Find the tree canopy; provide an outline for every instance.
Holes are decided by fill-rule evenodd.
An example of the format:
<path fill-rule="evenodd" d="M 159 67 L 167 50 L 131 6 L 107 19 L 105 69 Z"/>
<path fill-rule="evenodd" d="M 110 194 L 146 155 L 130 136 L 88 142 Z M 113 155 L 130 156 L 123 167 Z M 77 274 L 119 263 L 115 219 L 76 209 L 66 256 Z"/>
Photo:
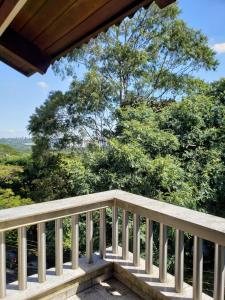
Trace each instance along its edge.
<path fill-rule="evenodd" d="M 194 77 L 194 72 L 201 69 L 210 70 L 215 69 L 218 63 L 205 35 L 199 31 L 191 28 L 179 18 L 180 12 L 175 4 L 161 11 L 155 4 L 148 9 L 138 11 L 132 19 L 127 18 L 118 27 L 114 26 L 80 49 L 75 50 L 54 65 L 54 71 L 62 76 L 72 76 L 73 80 L 68 91 L 64 93 L 57 91 L 50 93 L 49 97 L 30 119 L 29 129 L 34 139 L 33 156 L 35 161 L 26 176 L 32 176 L 32 197 L 48 199 L 114 188 L 119 188 L 142 194 L 173 203 L 216 213 L 213 209 L 213 202 L 223 203 L 224 177 L 224 80 L 210 84 Z M 79 64 L 82 68 L 83 76 L 79 75 Z"/>
<path fill-rule="evenodd" d="M 151 5 L 149 9 L 138 11 L 132 19 L 127 18 L 119 26 L 110 28 L 106 33 L 102 34 L 80 49 L 74 50 L 71 54 L 54 65 L 55 72 L 64 76 L 72 76 L 73 80 L 69 90 L 65 93 L 58 91 L 51 93 L 46 101 L 35 113 L 31 118 L 29 125 L 29 129 L 33 136 L 38 152 L 49 149 L 62 149 L 74 147 L 88 140 L 103 145 L 107 139 L 113 136 L 117 120 L 115 112 L 118 108 L 143 102 L 153 105 L 159 102 L 170 102 L 180 98 L 195 88 L 199 90 L 199 82 L 193 78 L 193 73 L 201 69 L 210 70 L 216 68 L 217 64 L 213 51 L 208 45 L 207 37 L 199 31 L 191 28 L 179 17 L 180 11 L 176 5 L 172 5 L 165 9 L 161 10 L 155 5 Z M 80 69 L 85 75 L 80 76 Z M 81 69 L 77 68 L 80 64 Z"/>
<path fill-rule="evenodd" d="M 36 178 L 33 182 L 32 192 L 34 197 L 35 190 L 39 192 L 38 198 L 47 199 L 98 191 L 119 188 L 172 203 L 224 216 L 225 167 L 225 126 L 225 111 L 223 87 L 224 79 L 205 86 L 191 94 L 180 101 L 163 106 L 151 106 L 147 101 L 121 107 L 116 110 L 115 116 L 117 120 L 112 137 L 108 138 L 107 145 L 103 147 L 97 144 L 89 148 L 77 149 L 77 152 L 64 151 L 58 152 L 47 151 L 48 155 L 42 163 L 40 168 L 39 159 L 35 160 L 34 168 L 36 173 Z M 47 198 L 43 191 L 47 193 Z"/>

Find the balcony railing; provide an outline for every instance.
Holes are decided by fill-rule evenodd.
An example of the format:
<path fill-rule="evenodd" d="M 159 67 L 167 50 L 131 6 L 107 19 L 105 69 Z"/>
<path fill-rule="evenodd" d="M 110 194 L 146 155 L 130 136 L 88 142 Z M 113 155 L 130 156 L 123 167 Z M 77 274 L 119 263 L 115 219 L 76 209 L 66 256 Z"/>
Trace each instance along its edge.
<path fill-rule="evenodd" d="M 146 218 L 146 247 L 145 274 L 151 274 L 154 268 L 153 263 L 153 222 L 160 223 L 159 244 L 159 283 L 165 283 L 168 277 L 167 268 L 167 252 L 168 238 L 167 233 L 168 227 L 176 228 L 175 253 L 175 290 L 177 297 L 183 293 L 184 289 L 184 231 L 194 236 L 193 259 L 193 292 L 192 299 L 199 300 L 205 298 L 202 290 L 203 262 L 203 239 L 215 243 L 214 270 L 214 291 L 213 300 L 224 300 L 225 246 L 225 219 L 184 208 L 117 190 L 76 197 L 9 209 L 0 211 L 0 297 L 7 299 L 6 276 L 6 256 L 5 233 L 14 229 L 18 229 L 18 290 L 25 290 L 27 286 L 27 248 L 26 227 L 37 223 L 38 235 L 38 283 L 46 284 L 46 238 L 45 223 L 54 220 L 55 224 L 55 276 L 63 276 L 63 218 L 71 216 L 72 226 L 72 269 L 76 270 L 79 266 L 79 214 L 86 213 L 86 254 L 88 263 L 93 263 L 93 220 L 92 215 L 93 211 L 100 210 L 100 255 L 103 260 L 106 256 L 106 208 L 112 208 L 112 253 L 117 255 L 119 251 L 118 242 L 118 208 L 122 209 L 122 260 L 128 260 L 130 255 L 129 250 L 129 241 L 128 212 L 133 213 L 133 266 L 137 267 L 141 265 L 140 250 L 140 217 Z"/>

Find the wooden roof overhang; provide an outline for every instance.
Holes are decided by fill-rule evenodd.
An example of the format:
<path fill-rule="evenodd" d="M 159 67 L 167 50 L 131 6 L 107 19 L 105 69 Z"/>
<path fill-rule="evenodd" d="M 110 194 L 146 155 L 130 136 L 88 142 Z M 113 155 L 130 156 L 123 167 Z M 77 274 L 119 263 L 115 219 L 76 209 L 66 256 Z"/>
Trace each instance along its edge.
<path fill-rule="evenodd" d="M 97 36 L 100 32 L 104 31 L 111 26 L 120 22 L 127 16 L 132 15 L 138 8 L 149 6 L 154 0 L 0 0 L 0 60 L 4 62 L 25 75 L 29 76 L 36 72 L 43 74 L 47 71 L 49 65 L 72 49 L 80 47 L 91 39 Z M 159 7 L 163 8 L 176 0 L 155 0 Z"/>

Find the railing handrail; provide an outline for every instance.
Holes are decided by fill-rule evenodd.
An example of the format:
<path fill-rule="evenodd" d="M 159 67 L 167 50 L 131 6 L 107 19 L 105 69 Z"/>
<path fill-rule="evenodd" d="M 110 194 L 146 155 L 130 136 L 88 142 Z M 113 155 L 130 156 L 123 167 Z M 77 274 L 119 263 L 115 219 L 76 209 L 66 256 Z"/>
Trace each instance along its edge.
<path fill-rule="evenodd" d="M 62 218 L 76 214 L 79 214 L 94 210 L 96 210 L 107 207 L 113 206 L 114 202 L 115 190 L 109 191 L 96 193 L 73 197 L 45 202 L 5 209 L 0 210 L 0 232 L 14 229 L 18 228 L 22 226 L 26 226 L 40 223 L 58 219 L 58 218 Z"/>
<path fill-rule="evenodd" d="M 69 216 L 107 207 L 115 205 L 126 210 L 148 218 L 152 220 L 181 230 L 218 244 L 225 247 L 225 219 L 215 216 L 167 203 L 145 197 L 118 190 L 109 191 L 91 194 L 46 202 L 24 206 L 0 210 L 0 231 L 5 231 L 21 227 L 22 226 L 35 224 Z"/>
<path fill-rule="evenodd" d="M 217 243 L 222 246 L 225 246 L 225 218 L 223 218 L 208 214 L 183 207 L 152 199 L 142 196 L 137 195 L 130 193 L 121 191 L 117 191 L 115 196 L 116 200 L 116 206 L 117 206 L 131 212 L 136 213 L 142 216 L 142 217 L 146 217 L 152 220 L 172 227 L 189 233 L 212 242 Z"/>

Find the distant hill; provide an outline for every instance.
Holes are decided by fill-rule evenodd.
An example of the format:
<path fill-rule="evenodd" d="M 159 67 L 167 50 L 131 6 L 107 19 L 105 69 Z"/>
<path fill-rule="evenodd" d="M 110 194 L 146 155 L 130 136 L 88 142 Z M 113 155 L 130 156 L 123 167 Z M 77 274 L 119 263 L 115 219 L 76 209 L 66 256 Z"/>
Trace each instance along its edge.
<path fill-rule="evenodd" d="M 32 139 L 28 138 L 0 138 L 0 145 L 7 145 L 9 146 L 14 150 L 22 152 L 26 152 L 31 151 L 31 148 L 33 144 L 32 141 Z"/>
<path fill-rule="evenodd" d="M 18 151 L 11 147 L 11 146 L 3 144 L 0 144 L 0 158 L 3 157 L 14 155 L 18 155 Z"/>

